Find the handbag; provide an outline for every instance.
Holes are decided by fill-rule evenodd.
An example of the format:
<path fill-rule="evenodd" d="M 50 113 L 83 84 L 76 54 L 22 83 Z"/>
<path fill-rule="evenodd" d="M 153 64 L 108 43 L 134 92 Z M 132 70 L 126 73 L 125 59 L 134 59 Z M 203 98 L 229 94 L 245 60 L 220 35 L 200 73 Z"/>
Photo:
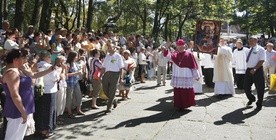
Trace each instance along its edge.
<path fill-rule="evenodd" d="M 129 73 L 127 73 L 124 78 L 124 86 L 129 87 L 131 87 L 132 83 L 131 82 L 131 77 Z"/>
<path fill-rule="evenodd" d="M 96 70 L 93 74 L 93 79 L 98 80 L 100 80 L 101 70 L 102 69 L 96 69 Z"/>
<path fill-rule="evenodd" d="M 270 91 L 276 91 L 276 74 L 271 74 L 270 77 Z"/>
<path fill-rule="evenodd" d="M 91 65 L 92 67 L 93 65 L 94 73 L 92 73 L 92 69 L 90 72 L 92 76 L 92 79 L 96 80 L 100 80 L 101 73 L 101 69 L 97 68 L 97 66 L 95 66 L 96 62 L 100 60 L 95 59 L 97 60 L 93 59 L 91 59 L 91 63 L 90 61 Z"/>
<path fill-rule="evenodd" d="M 99 94 L 99 98 L 105 100 L 109 99 L 108 98 L 104 91 L 103 92 L 103 88 L 102 87 Z"/>
<path fill-rule="evenodd" d="M 41 97 L 42 95 L 43 97 L 44 91 L 44 86 L 43 77 L 37 79 L 35 84 L 34 87 L 34 95 L 35 99 L 37 99 Z"/>

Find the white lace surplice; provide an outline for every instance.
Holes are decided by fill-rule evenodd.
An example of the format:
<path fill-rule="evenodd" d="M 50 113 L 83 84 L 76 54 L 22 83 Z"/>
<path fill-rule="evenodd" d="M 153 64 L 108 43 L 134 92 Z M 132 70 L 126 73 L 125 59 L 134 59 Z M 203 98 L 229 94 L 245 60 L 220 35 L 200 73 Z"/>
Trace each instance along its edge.
<path fill-rule="evenodd" d="M 175 88 L 184 88 L 186 89 L 193 88 L 193 80 L 199 78 L 200 76 L 200 74 L 197 69 L 184 68 L 180 68 L 180 67 L 173 63 L 172 74 L 171 86 L 173 86 Z"/>

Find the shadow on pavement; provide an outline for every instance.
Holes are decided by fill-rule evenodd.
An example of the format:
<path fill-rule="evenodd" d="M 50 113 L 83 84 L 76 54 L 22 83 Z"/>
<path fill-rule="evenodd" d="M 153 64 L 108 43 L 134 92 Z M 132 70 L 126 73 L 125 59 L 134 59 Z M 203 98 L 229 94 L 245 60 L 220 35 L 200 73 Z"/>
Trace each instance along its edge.
<path fill-rule="evenodd" d="M 263 102 L 263 106 L 268 107 L 276 107 L 276 95 L 271 95 L 273 96 L 270 95 L 266 97 Z"/>
<path fill-rule="evenodd" d="M 208 86 L 204 84 L 202 85 L 203 93 L 214 93 L 214 88 L 210 87 L 208 87 Z"/>
<path fill-rule="evenodd" d="M 105 111 L 99 111 L 92 114 L 82 115 L 84 116 L 77 115 L 76 118 L 70 119 L 72 118 L 68 118 L 66 111 L 60 118 L 62 119 L 63 124 L 58 125 L 56 129 L 54 131 L 56 134 L 49 138 L 52 139 L 58 139 L 62 138 L 69 139 L 77 139 L 77 136 L 81 135 L 86 136 L 93 136 L 93 131 L 84 131 L 84 128 L 91 127 L 91 124 L 87 123 L 83 124 L 83 122 L 86 122 L 91 121 L 99 123 L 103 121 L 104 120 L 100 118 L 105 115 Z M 88 101 L 83 102 L 82 106 L 82 110 L 85 112 L 89 110 L 90 110 L 90 100 L 86 100 Z M 25 137 L 24 140 L 41 140 L 44 138 L 37 137 L 34 135 L 30 135 L 32 136 Z M 65 136 L 65 134 L 58 133 L 59 131 L 63 131 L 66 130 L 70 132 L 70 134 Z M 71 126 L 69 125 L 74 124 L 76 125 Z"/>
<path fill-rule="evenodd" d="M 109 129 L 117 129 L 121 127 L 134 127 L 144 123 L 154 123 L 166 121 L 175 119 L 179 118 L 184 115 L 185 115 L 192 111 L 190 110 L 179 111 L 173 108 L 172 98 L 174 97 L 170 96 L 172 97 L 161 98 L 156 101 L 160 103 L 156 105 L 148 108 L 144 110 L 159 111 L 161 112 L 153 115 L 132 119 L 125 121 L 122 122 L 111 128 L 106 128 Z"/>
<path fill-rule="evenodd" d="M 197 100 L 196 101 L 196 105 L 199 106 L 203 106 L 205 107 L 211 105 L 213 103 L 219 102 L 227 99 L 233 96 L 227 95 L 214 95 L 208 98 L 205 98 Z"/>
<path fill-rule="evenodd" d="M 227 123 L 236 124 L 240 124 L 244 123 L 244 120 L 251 117 L 255 115 L 259 112 L 258 110 L 254 110 L 248 113 L 243 114 L 243 111 L 249 109 L 253 107 L 244 107 L 239 109 L 238 109 L 234 111 L 224 115 L 223 117 L 222 115 L 222 120 L 220 120 L 213 123 L 216 125 L 222 125 Z"/>
<path fill-rule="evenodd" d="M 145 90 L 149 90 L 154 89 L 158 87 L 157 85 L 153 86 L 142 86 L 138 88 L 137 88 L 133 91 Z"/>
<path fill-rule="evenodd" d="M 167 89 L 169 90 L 165 90 L 165 94 L 169 94 L 174 92 L 172 91 L 175 89 Z"/>

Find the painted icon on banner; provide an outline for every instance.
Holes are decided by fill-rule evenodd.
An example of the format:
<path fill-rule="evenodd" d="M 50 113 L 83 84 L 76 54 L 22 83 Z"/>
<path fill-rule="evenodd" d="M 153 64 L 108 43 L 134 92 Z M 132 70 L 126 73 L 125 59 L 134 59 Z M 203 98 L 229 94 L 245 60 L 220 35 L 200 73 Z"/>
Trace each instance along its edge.
<path fill-rule="evenodd" d="M 205 53 L 217 54 L 219 39 L 220 37 L 221 21 L 207 20 L 198 20 L 196 26 L 195 42 L 196 48 L 195 46 L 195 51 L 197 51 Z"/>

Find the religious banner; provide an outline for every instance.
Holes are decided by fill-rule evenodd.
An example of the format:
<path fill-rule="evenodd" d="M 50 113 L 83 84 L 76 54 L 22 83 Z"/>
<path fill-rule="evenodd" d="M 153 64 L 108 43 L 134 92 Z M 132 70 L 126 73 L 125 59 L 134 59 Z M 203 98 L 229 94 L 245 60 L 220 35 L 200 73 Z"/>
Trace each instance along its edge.
<path fill-rule="evenodd" d="M 219 39 L 220 37 L 221 21 L 207 20 L 199 20 L 196 25 L 195 42 L 195 46 L 194 51 L 197 51 L 205 53 L 217 54 Z"/>

